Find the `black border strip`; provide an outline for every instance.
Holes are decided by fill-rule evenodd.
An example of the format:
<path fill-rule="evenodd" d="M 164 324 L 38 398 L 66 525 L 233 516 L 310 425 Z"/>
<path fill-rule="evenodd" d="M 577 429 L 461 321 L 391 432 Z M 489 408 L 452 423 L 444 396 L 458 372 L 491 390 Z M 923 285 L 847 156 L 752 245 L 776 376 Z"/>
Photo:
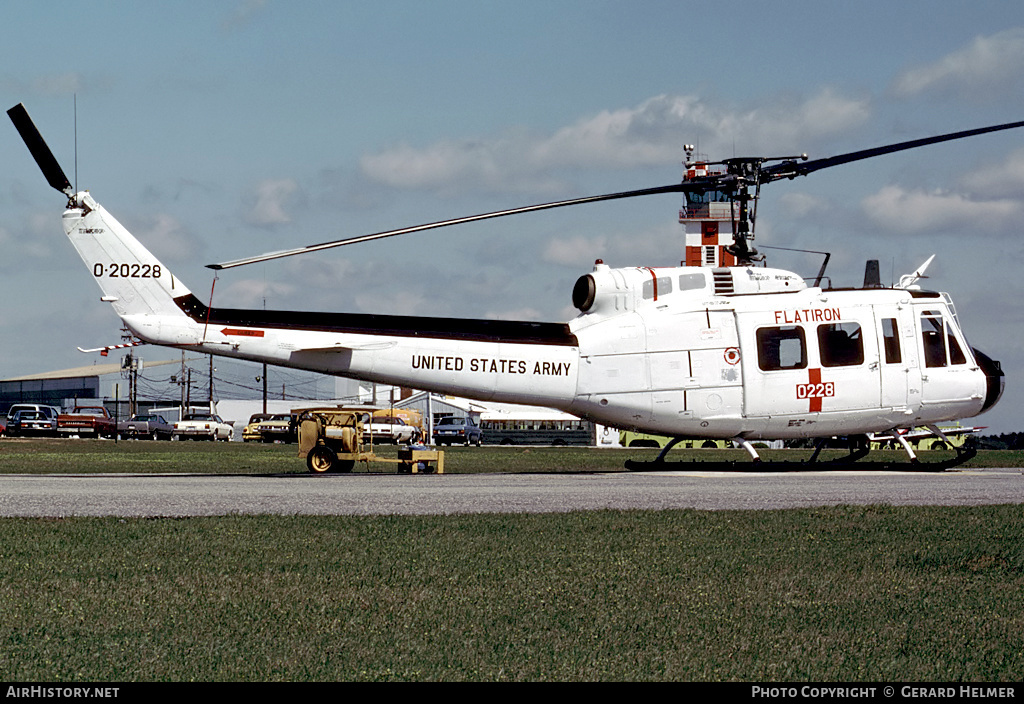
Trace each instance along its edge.
<path fill-rule="evenodd" d="M 394 336 L 399 337 L 422 338 L 578 347 L 578 340 L 565 323 L 556 323 L 363 314 L 207 308 L 193 293 L 173 299 L 180 309 L 194 321 L 201 324 L 220 325 L 243 327 Z"/>

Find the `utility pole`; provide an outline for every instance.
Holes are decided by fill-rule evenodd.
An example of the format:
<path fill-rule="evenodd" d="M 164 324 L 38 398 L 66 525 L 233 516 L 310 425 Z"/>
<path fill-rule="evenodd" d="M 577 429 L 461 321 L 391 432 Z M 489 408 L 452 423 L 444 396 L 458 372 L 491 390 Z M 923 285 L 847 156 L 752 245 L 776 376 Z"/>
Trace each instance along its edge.
<path fill-rule="evenodd" d="M 122 361 L 121 370 L 121 376 L 129 381 L 129 391 L 128 395 L 129 407 L 129 417 L 133 417 L 137 412 L 137 379 L 140 363 L 129 350 Z M 131 341 L 134 336 L 124 327 L 121 339 L 126 342 Z"/>
<path fill-rule="evenodd" d="M 181 370 L 180 375 L 176 381 L 173 377 L 171 382 L 176 382 L 180 387 L 180 401 L 179 420 L 184 414 L 186 400 L 185 393 L 185 379 L 186 375 L 185 360 L 185 352 L 182 350 L 181 357 Z"/>
<path fill-rule="evenodd" d="M 133 417 L 138 411 L 137 405 L 138 383 L 137 379 L 139 370 L 141 366 L 141 360 L 136 359 L 130 351 L 122 361 L 121 371 L 122 377 L 128 380 L 128 398 L 129 406 L 128 411 L 129 417 Z"/>

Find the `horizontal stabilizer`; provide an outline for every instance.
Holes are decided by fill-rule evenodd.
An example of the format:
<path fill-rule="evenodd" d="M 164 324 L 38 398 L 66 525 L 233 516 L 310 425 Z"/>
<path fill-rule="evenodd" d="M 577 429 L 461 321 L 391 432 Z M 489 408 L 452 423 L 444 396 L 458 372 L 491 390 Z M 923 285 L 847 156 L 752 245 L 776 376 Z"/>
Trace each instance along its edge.
<path fill-rule="evenodd" d="M 294 351 L 298 353 L 342 353 L 356 351 L 381 351 L 393 348 L 398 344 L 393 340 L 388 341 L 372 342 L 363 344 L 351 345 L 341 345 L 339 344 L 325 347 L 303 348 Z"/>

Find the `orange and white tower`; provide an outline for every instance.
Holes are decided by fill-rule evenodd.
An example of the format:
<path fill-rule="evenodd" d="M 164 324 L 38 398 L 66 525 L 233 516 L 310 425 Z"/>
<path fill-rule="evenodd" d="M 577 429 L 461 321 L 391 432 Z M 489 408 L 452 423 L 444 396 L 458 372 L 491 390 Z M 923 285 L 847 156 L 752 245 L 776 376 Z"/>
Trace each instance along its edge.
<path fill-rule="evenodd" d="M 726 251 L 725 247 L 733 244 L 733 228 L 739 206 L 733 204 L 726 193 L 721 191 L 709 191 L 701 193 L 688 193 L 679 212 L 679 222 L 683 225 L 685 240 L 685 266 L 723 267 L 734 266 L 738 263 L 736 257 Z M 692 160 L 693 145 L 685 145 L 686 155 L 684 181 L 726 173 L 725 166 L 710 163 Z"/>

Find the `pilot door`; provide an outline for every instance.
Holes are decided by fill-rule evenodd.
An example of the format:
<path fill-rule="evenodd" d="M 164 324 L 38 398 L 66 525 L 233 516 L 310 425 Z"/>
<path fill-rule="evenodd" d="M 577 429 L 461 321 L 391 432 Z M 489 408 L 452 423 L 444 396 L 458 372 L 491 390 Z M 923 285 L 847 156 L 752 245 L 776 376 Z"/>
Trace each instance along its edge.
<path fill-rule="evenodd" d="M 876 334 L 879 345 L 879 365 L 881 388 L 881 408 L 911 414 L 910 407 L 921 400 L 921 377 L 916 327 L 913 308 L 890 306 L 876 306 L 875 310 Z"/>
<path fill-rule="evenodd" d="M 790 424 L 817 420 L 821 414 L 837 411 L 873 410 L 880 407 L 879 350 L 875 323 L 871 307 L 817 308 L 751 313 L 740 316 L 746 385 L 745 414 L 749 417 L 792 417 Z"/>

